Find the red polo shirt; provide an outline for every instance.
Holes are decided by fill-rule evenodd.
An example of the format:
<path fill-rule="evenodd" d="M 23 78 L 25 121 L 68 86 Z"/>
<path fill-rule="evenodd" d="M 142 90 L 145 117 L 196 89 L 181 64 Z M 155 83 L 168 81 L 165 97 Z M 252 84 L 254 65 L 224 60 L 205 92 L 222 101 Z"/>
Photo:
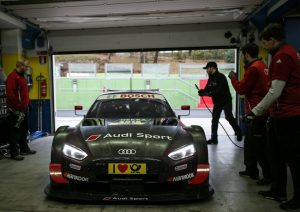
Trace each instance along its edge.
<path fill-rule="evenodd" d="M 285 44 L 274 54 L 269 68 L 269 72 L 271 80 L 282 80 L 286 82 L 286 84 L 280 96 L 271 107 L 271 117 L 282 118 L 294 116 L 300 116 L 300 56 L 298 52 L 291 45 Z"/>
<path fill-rule="evenodd" d="M 245 112 L 246 114 L 250 112 L 263 98 L 267 93 L 269 88 L 269 81 L 268 70 L 266 66 L 262 61 L 258 60 L 252 62 L 246 70 L 243 79 L 240 81 L 238 81 L 237 77 L 232 77 L 231 80 L 233 86 L 237 93 L 241 95 L 245 95 Z"/>
<path fill-rule="evenodd" d="M 9 74 L 6 81 L 6 88 L 7 102 L 7 106 L 13 110 L 18 110 L 27 109 L 29 104 L 29 93 L 27 84 L 27 80 L 25 79 L 24 75 L 15 70 Z"/>

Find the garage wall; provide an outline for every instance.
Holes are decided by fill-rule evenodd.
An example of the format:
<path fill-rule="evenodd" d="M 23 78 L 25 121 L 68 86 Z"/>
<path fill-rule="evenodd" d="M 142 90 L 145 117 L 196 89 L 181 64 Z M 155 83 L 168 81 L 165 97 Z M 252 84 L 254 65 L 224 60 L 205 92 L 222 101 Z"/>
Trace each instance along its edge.
<path fill-rule="evenodd" d="M 294 46 L 298 51 L 299 53 L 300 51 L 300 42 L 299 38 L 300 36 L 300 18 L 288 18 L 287 17 L 285 26 L 286 34 L 286 41 L 290 44 Z"/>
<path fill-rule="evenodd" d="M 229 39 L 224 38 L 224 33 L 229 30 L 231 31 L 234 37 L 237 37 L 240 31 L 238 23 L 219 23 L 215 24 L 199 24 L 163 26 L 139 27 L 115 28 L 81 30 L 55 31 L 50 31 L 48 34 L 49 41 L 54 53 L 61 52 L 92 51 L 114 50 L 131 49 L 144 49 L 167 48 L 196 47 L 232 46 Z"/>

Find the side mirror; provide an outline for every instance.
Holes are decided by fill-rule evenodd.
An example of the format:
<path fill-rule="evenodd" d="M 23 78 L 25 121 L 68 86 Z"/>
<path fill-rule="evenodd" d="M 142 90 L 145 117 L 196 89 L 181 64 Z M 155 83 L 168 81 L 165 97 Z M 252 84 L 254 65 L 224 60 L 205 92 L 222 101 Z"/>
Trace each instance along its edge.
<path fill-rule="evenodd" d="M 181 110 L 188 110 L 188 114 L 182 115 L 178 115 L 178 119 L 180 119 L 181 116 L 189 116 L 190 114 L 190 105 L 182 105 L 181 108 Z"/>
<path fill-rule="evenodd" d="M 189 110 L 190 112 L 190 105 L 182 105 L 181 108 L 181 110 Z"/>
<path fill-rule="evenodd" d="M 78 109 L 79 110 L 82 110 L 83 108 L 83 106 L 79 105 L 75 105 L 77 106 L 74 106 L 75 115 L 79 116 L 83 116 L 81 114 L 77 114 Z"/>

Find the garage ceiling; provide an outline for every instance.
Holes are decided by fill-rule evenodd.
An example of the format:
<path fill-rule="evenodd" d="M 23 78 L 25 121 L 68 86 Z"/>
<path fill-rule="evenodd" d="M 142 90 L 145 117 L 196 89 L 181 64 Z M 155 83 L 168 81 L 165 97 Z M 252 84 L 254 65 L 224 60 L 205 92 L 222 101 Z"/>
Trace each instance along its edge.
<path fill-rule="evenodd" d="M 125 27 L 136 26 L 150 26 L 165 25 L 184 24 L 207 23 L 232 22 L 241 22 L 270 1 L 263 0 L 253 0 L 249 1 L 243 0 L 95 0 L 91 1 L 67 0 L 0 0 L 0 8 L 3 13 L 15 17 L 23 23 L 31 23 L 46 30 L 84 29 L 91 28 Z M 4 21 L 0 18 L 0 28 L 3 29 L 14 26 Z"/>

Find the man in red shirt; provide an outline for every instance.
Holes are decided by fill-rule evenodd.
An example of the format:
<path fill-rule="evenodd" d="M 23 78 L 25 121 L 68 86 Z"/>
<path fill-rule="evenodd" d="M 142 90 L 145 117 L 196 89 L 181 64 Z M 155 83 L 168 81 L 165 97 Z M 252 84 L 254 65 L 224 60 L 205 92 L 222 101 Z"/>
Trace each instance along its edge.
<path fill-rule="evenodd" d="M 287 194 L 286 190 L 287 180 L 287 169 L 286 164 L 289 166 L 293 181 L 294 195 L 290 200 L 280 204 L 280 208 L 286 210 L 293 210 L 295 211 L 300 209 L 300 56 L 296 49 L 290 45 L 284 42 L 285 34 L 283 27 L 279 24 L 271 24 L 265 28 L 261 34 L 262 42 L 265 48 L 269 51 L 272 56 L 272 60 L 269 67 L 269 73 L 271 82 L 271 86 L 267 94 L 259 104 L 255 108 L 251 110 L 251 114 L 259 116 L 266 112 L 270 106 L 270 140 L 269 149 L 272 173 L 273 179 L 270 190 L 264 191 L 258 193 L 268 199 L 273 199 L 280 202 L 286 200 Z"/>
<path fill-rule="evenodd" d="M 29 93 L 26 78 L 25 80 L 24 74 L 27 69 L 25 61 L 19 60 L 16 64 L 16 68 L 9 74 L 6 80 L 6 91 L 8 111 L 8 123 L 9 135 L 8 137 L 10 146 L 9 146 L 11 157 L 11 159 L 18 160 L 22 160 L 25 158 L 21 155 L 35 154 L 37 152 L 30 149 L 27 142 L 28 124 L 27 116 L 29 104 Z"/>
<path fill-rule="evenodd" d="M 245 69 L 244 77 L 240 82 L 233 71 L 229 73 L 229 77 L 234 88 L 238 94 L 245 95 L 244 110 L 247 115 L 263 98 L 267 93 L 269 88 L 268 85 L 269 80 L 268 77 L 268 71 L 266 65 L 262 61 L 258 59 L 259 47 L 253 43 L 249 43 L 241 48 L 242 55 L 244 59 Z M 246 135 L 244 141 L 244 163 L 246 167 L 246 171 L 240 171 L 238 175 L 249 177 L 253 179 L 257 179 L 259 175 L 259 171 L 257 167 L 257 161 L 262 169 L 263 178 L 256 182 L 259 185 L 271 184 L 271 176 L 269 163 L 267 159 L 267 153 L 266 122 L 269 114 L 265 114 L 246 123 L 247 129 Z"/>

